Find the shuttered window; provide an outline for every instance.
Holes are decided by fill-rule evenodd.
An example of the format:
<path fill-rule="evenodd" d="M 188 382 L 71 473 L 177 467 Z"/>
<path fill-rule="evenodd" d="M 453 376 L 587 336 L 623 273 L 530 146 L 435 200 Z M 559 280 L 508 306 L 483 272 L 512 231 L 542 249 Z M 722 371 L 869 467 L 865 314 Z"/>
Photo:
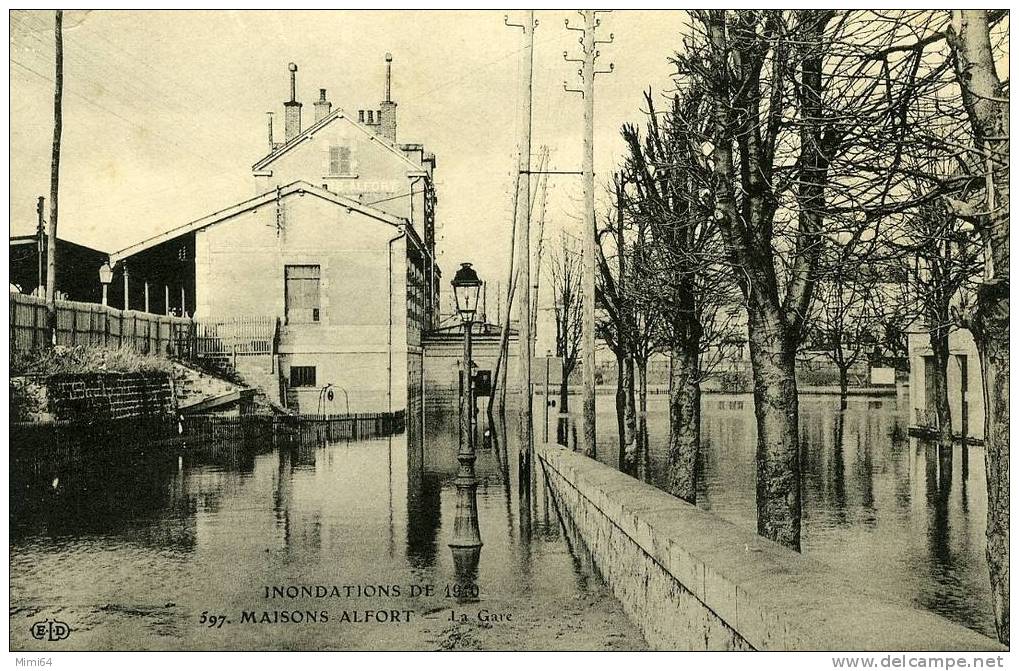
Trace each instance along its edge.
<path fill-rule="evenodd" d="M 353 173 L 351 150 L 350 146 L 342 146 L 336 145 L 330 147 L 329 154 L 329 175 L 348 175 Z"/>
<path fill-rule="evenodd" d="M 285 269 L 285 302 L 286 320 L 288 324 L 305 323 L 312 323 L 320 321 L 320 265 L 287 265 Z"/>

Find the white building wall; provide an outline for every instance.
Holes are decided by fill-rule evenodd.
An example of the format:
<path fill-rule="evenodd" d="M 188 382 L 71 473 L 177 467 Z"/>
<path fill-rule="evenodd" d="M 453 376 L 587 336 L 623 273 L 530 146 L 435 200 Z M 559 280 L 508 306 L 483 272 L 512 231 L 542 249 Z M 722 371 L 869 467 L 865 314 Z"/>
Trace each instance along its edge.
<path fill-rule="evenodd" d="M 398 234 L 396 227 L 309 194 L 285 197 L 280 217 L 275 202 L 200 231 L 196 237 L 196 277 L 199 320 L 217 320 L 253 316 L 279 317 L 283 324 L 280 339 L 281 371 L 289 379 L 289 366 L 301 365 L 316 366 L 316 387 L 295 390 L 301 413 L 379 412 L 406 408 L 407 367 L 406 308 L 406 239 L 388 242 Z M 309 264 L 321 266 L 321 314 L 319 323 L 285 324 L 284 265 Z M 319 403 L 320 390 L 329 383 L 336 387 L 329 409 Z"/>
<path fill-rule="evenodd" d="M 363 131 L 355 124 L 340 116 L 306 138 L 271 162 L 265 170 L 255 174 L 256 194 L 262 194 L 278 186 L 283 186 L 301 180 L 360 201 L 400 218 L 411 220 L 419 237 L 424 237 L 423 223 L 424 213 L 423 183 L 409 174 L 425 171 L 427 167 L 410 164 L 400 152 L 395 152 L 378 136 Z M 346 175 L 330 175 L 329 151 L 331 146 L 345 146 L 351 148 L 351 172 Z M 411 196 L 412 184 L 417 196 Z"/>
<path fill-rule="evenodd" d="M 969 437 L 982 438 L 984 431 L 984 404 L 980 363 L 976 346 L 970 331 L 963 329 L 951 332 L 949 338 L 949 350 L 951 357 L 948 367 L 948 380 L 949 400 L 952 417 L 953 432 L 960 435 L 962 430 L 962 373 L 961 358 L 966 357 L 967 379 L 968 422 L 967 431 Z M 924 333 L 909 333 L 908 348 L 910 368 L 910 423 L 915 425 L 917 421 L 917 410 L 927 411 L 927 389 L 925 357 L 932 355 L 928 334 Z"/>

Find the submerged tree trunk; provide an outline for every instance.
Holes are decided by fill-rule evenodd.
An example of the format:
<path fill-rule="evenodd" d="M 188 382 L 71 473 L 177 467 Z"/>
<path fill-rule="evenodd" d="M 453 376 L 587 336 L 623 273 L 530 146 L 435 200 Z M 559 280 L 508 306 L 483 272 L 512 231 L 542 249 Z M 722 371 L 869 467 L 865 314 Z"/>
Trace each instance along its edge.
<path fill-rule="evenodd" d="M 839 369 L 840 410 L 845 411 L 848 406 L 848 366 L 837 364 Z"/>
<path fill-rule="evenodd" d="M 990 576 L 992 604 L 999 641 L 1009 645 L 1010 610 L 1009 605 L 1010 576 L 1009 565 L 1010 522 L 1009 463 L 1010 459 L 1009 434 L 1009 282 L 1005 281 L 984 284 L 980 289 L 977 315 L 974 331 L 981 361 L 985 410 L 985 458 L 988 504 L 986 537 L 987 541 L 986 554 Z"/>
<path fill-rule="evenodd" d="M 692 504 L 696 504 L 696 470 L 700 446 L 700 395 L 699 372 L 699 346 L 695 342 L 694 346 L 675 344 L 671 353 L 669 416 L 670 421 L 667 488 L 670 493 Z"/>
<path fill-rule="evenodd" d="M 957 77 L 980 157 L 985 169 L 985 201 L 971 209 L 991 213 L 979 220 L 986 254 L 985 282 L 978 292 L 974 335 L 981 359 L 985 408 L 985 462 L 988 494 L 987 553 L 995 624 L 999 640 L 1007 646 L 1010 640 L 1009 591 L 1009 359 L 1009 204 L 1010 182 L 1009 144 L 1009 91 L 1007 82 L 1002 82 L 998 76 L 991 44 L 988 11 L 979 9 L 953 10 L 949 35 Z"/>
<path fill-rule="evenodd" d="M 750 356 L 754 374 L 754 394 L 758 436 L 756 459 L 757 463 L 757 500 L 758 534 L 800 552 L 801 497 L 798 422 L 798 403 L 795 376 L 795 346 L 787 336 L 778 318 L 755 313 L 757 309 L 750 311 L 748 329 Z"/>

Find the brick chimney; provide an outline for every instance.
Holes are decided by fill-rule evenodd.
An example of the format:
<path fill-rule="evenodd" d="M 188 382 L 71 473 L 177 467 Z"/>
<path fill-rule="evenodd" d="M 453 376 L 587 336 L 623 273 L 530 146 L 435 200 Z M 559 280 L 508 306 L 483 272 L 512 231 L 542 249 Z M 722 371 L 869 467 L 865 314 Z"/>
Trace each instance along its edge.
<path fill-rule="evenodd" d="M 397 126 L 396 111 L 397 104 L 392 100 L 391 91 L 391 82 L 392 54 L 387 52 L 385 55 L 386 66 L 385 85 L 385 98 L 380 104 L 379 117 L 378 121 L 380 125 L 380 134 L 389 141 L 395 143 L 396 141 L 396 130 Z"/>
<path fill-rule="evenodd" d="M 326 89 L 322 88 L 320 91 L 320 98 L 314 104 L 314 118 L 315 124 L 331 113 L 331 102 L 328 101 L 326 97 Z"/>
<path fill-rule="evenodd" d="M 284 103 L 285 111 L 285 141 L 288 142 L 301 133 L 301 126 L 302 104 L 296 100 L 296 79 L 297 65 L 293 63 L 289 63 L 290 79 L 290 100 Z"/>

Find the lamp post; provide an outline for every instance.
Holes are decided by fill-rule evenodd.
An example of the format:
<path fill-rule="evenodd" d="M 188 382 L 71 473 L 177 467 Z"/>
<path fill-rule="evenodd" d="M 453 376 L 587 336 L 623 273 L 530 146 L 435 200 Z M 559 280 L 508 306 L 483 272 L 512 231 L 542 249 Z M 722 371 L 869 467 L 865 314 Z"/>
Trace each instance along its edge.
<path fill-rule="evenodd" d="M 113 270 L 108 261 L 99 267 L 99 279 L 102 285 L 102 306 L 108 306 L 108 288 L 113 279 Z"/>
<path fill-rule="evenodd" d="M 473 382 L 471 376 L 471 361 L 472 357 L 471 328 L 477 308 L 481 282 L 470 263 L 462 263 L 451 283 L 453 287 L 457 310 L 464 324 L 464 349 L 462 370 L 463 378 L 463 392 L 460 399 L 460 438 L 457 456 L 459 468 L 455 483 L 457 490 L 457 501 L 451 548 L 480 548 L 482 544 L 480 536 L 476 497 L 477 483 L 474 466 L 476 457 L 474 446 Z"/>

